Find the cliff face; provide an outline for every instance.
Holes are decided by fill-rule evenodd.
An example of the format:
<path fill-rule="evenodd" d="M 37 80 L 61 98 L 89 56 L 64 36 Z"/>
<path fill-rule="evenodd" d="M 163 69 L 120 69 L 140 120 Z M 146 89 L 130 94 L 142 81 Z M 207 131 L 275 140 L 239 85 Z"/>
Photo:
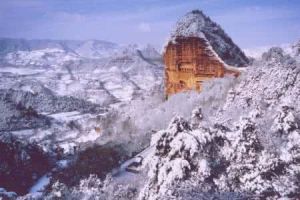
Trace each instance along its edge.
<path fill-rule="evenodd" d="M 227 74 L 239 75 L 239 70 L 228 67 L 229 63 L 235 66 L 243 66 L 247 64 L 248 60 L 241 50 L 237 47 L 218 25 L 213 22 L 200 11 L 192 11 L 177 23 L 175 30 L 171 33 L 171 37 L 165 48 L 164 56 L 165 68 L 165 84 L 166 96 L 186 90 L 196 90 L 201 91 L 202 83 L 204 81 L 216 77 L 222 77 Z M 214 34 L 215 39 L 211 39 Z"/>
<path fill-rule="evenodd" d="M 167 97 L 173 94 L 187 90 L 194 90 L 201 91 L 203 81 L 218 77 L 222 77 L 226 74 L 231 74 L 235 76 L 238 76 L 240 72 L 236 69 L 228 69 L 226 64 L 215 54 L 206 41 L 200 38 L 194 37 L 187 38 L 177 38 L 175 43 L 170 42 L 166 49 L 164 56 L 165 68 L 165 91 Z"/>
<path fill-rule="evenodd" d="M 196 37 L 182 38 L 176 38 L 176 43 L 170 43 L 167 47 L 166 52 L 164 56 L 164 60 L 166 65 L 165 73 L 166 83 L 166 95 L 170 95 L 176 93 L 186 90 L 190 90 L 195 89 L 200 91 L 202 82 L 213 77 L 219 77 L 224 75 L 224 68 L 223 63 L 219 61 L 207 47 L 206 42 L 202 39 Z"/>

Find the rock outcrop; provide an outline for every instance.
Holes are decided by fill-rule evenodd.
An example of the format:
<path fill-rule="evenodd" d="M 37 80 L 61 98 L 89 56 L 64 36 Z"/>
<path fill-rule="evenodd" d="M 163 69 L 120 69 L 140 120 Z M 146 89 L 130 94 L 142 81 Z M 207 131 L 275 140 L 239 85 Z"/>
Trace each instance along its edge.
<path fill-rule="evenodd" d="M 196 90 L 201 91 L 201 86 L 203 81 L 216 77 L 222 77 L 227 74 L 239 75 L 239 70 L 230 66 L 241 67 L 245 66 L 250 62 L 244 54 L 232 41 L 220 27 L 220 26 L 213 22 L 200 11 L 192 11 L 186 15 L 183 19 L 179 20 L 174 31 L 171 34 L 170 40 L 165 48 L 164 57 L 164 61 L 166 66 L 165 70 L 166 82 L 166 96 L 186 90 L 196 89 Z"/>

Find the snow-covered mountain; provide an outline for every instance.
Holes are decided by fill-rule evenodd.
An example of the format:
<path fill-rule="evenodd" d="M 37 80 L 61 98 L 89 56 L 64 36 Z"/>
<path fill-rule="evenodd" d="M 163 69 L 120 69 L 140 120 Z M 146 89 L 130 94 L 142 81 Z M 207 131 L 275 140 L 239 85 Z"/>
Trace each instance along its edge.
<path fill-rule="evenodd" d="M 194 111 L 190 121 L 175 117 L 167 129 L 156 133 L 152 138 L 151 144 L 155 148 L 150 162 L 149 179 L 141 195 L 143 199 L 198 199 L 215 198 L 222 199 L 226 198 L 237 199 L 243 199 L 259 197 L 263 199 L 269 198 L 274 199 L 285 198 L 298 199 L 300 192 L 298 175 L 300 171 L 299 165 L 300 139 L 300 109 L 299 100 L 300 96 L 299 83 L 300 66 L 295 59 L 285 54 L 281 48 L 273 48 L 263 54 L 263 58 L 248 68 L 237 84 L 229 91 L 224 103 L 215 110 L 201 106 Z"/>
<path fill-rule="evenodd" d="M 295 57 L 297 59 L 299 59 L 300 39 L 299 41 L 289 44 L 273 45 L 256 47 L 254 48 L 250 48 L 244 49 L 245 54 L 249 57 L 257 59 L 260 59 L 263 53 L 267 51 L 271 48 L 275 46 L 282 48 L 285 53 Z"/>
<path fill-rule="evenodd" d="M 21 51 L 11 52 L 6 55 L 3 59 L 3 62 L 5 62 L 8 64 L 18 66 L 39 66 L 44 67 L 57 66 L 59 67 L 60 65 L 70 61 L 75 61 L 80 59 L 79 56 L 73 53 L 64 51 L 65 50 L 53 48 L 50 49 L 46 48 L 46 49 L 27 51 Z"/>
<path fill-rule="evenodd" d="M 243 67 L 250 63 L 248 59 L 243 52 L 237 45 L 233 43 L 232 39 L 228 36 L 220 26 L 214 22 L 200 10 L 195 10 L 188 13 L 176 23 L 174 30 L 171 33 L 170 39 L 175 41 L 176 37 L 198 37 L 204 39 L 225 63 L 232 66 Z"/>
<path fill-rule="evenodd" d="M 93 58 L 106 57 L 110 55 L 118 49 L 119 45 L 110 42 L 98 40 L 77 41 L 75 40 L 34 40 L 18 39 L 0 38 L 0 56 L 6 55 L 6 54 L 19 51 L 26 51 L 26 52 L 30 51 L 50 49 L 57 49 L 62 50 L 66 52 L 76 54 L 79 56 L 87 58 Z"/>
<path fill-rule="evenodd" d="M 117 52 L 120 47 L 119 46 L 119 45 L 113 43 L 102 41 L 93 40 L 90 40 L 83 42 L 75 48 L 73 49 L 76 53 L 82 57 L 94 59 L 100 58 L 107 57 L 111 56 L 113 53 Z"/>
<path fill-rule="evenodd" d="M 47 41 L 1 40 L 0 87 L 0 153 L 0 170 L 0 199 L 16 199 L 19 194 L 19 199 L 72 199 L 129 200 L 162 200 L 179 199 L 183 200 L 222 199 L 300 199 L 300 83 L 299 42 L 284 50 L 278 47 L 272 48 L 254 60 L 241 74 L 238 78 L 228 77 L 211 80 L 203 84 L 202 93 L 190 92 L 177 94 L 164 101 L 162 89 L 163 67 L 160 54 L 151 46 L 141 48 L 136 45 L 122 46 L 104 42 L 86 41 Z M 219 27 L 200 11 L 190 12 L 179 22 L 171 36 L 195 36 L 204 38 L 228 65 L 246 65 L 248 60 L 243 53 Z"/>
<path fill-rule="evenodd" d="M 135 112 L 138 117 L 134 119 L 148 128 L 154 123 L 158 124 L 166 118 L 168 112 L 179 114 L 170 121 L 169 126 L 153 133 L 150 146 L 112 171 L 105 179 L 94 176 L 81 179 L 77 185 L 70 187 L 67 182 L 57 182 L 53 184 L 50 192 L 44 198 L 58 198 L 60 194 L 73 199 L 89 198 L 94 199 L 124 199 L 151 200 L 158 199 L 162 200 L 179 199 L 185 200 L 214 199 L 299 199 L 300 149 L 300 89 L 299 81 L 300 65 L 293 55 L 288 55 L 280 48 L 273 48 L 264 53 L 261 59 L 255 60 L 253 64 L 246 69 L 238 79 L 227 78 L 214 80 L 204 85 L 203 91 L 199 94 L 180 94 L 180 98 L 175 96 L 166 103 L 158 104 L 150 103 L 146 112 L 139 104 L 135 104 Z M 121 135 L 117 135 L 118 143 L 125 142 L 123 153 L 134 145 L 138 146 L 140 140 L 128 141 Z M 131 132 L 128 122 L 124 120 L 121 126 L 122 132 Z M 194 99 L 193 108 L 189 118 L 184 111 L 189 110 Z M 115 128 L 119 126 L 118 118 L 114 118 Z M 126 112 L 132 112 L 129 107 L 125 107 Z M 75 165 L 80 165 L 79 159 Z M 72 173 L 66 169 L 65 173 Z"/>
<path fill-rule="evenodd" d="M 150 90 L 154 87 L 162 83 L 162 62 L 159 53 L 151 46 L 139 49 L 137 45 L 121 46 L 108 42 L 91 40 L 89 41 L 78 41 L 18 40 L 5 40 L 0 40 L 1 52 L 7 54 L 2 54 L 2 59 L 0 71 L 5 74 L 9 73 L 13 76 L 7 79 L 7 75 L 3 75 L 4 80 L 1 88 L 9 88 L 14 74 L 24 76 L 17 81 L 26 83 L 30 80 L 35 79 L 58 95 L 69 95 L 97 103 L 106 105 L 117 101 L 130 100 L 139 96 L 139 94 Z"/>

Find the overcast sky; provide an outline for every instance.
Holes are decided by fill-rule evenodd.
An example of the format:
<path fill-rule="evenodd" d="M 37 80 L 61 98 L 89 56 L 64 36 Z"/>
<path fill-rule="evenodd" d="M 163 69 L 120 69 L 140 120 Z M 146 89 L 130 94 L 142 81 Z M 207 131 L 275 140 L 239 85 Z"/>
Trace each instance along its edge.
<path fill-rule="evenodd" d="M 194 9 L 200 9 L 212 19 L 223 27 L 224 30 L 232 37 L 233 41 L 243 48 L 248 48 L 260 46 L 281 44 L 293 42 L 300 38 L 300 0 L 183 0 L 0 0 L 0 37 L 40 39 L 97 39 L 110 41 L 122 44 L 134 43 L 141 44 L 151 43 L 158 47 L 163 45 L 171 29 L 177 20 L 187 12 Z"/>

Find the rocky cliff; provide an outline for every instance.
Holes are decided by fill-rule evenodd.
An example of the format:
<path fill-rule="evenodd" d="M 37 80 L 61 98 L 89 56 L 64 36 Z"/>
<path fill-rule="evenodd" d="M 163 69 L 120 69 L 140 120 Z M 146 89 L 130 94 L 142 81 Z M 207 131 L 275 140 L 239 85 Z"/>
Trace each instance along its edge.
<path fill-rule="evenodd" d="M 230 65 L 241 67 L 247 65 L 248 60 L 243 53 L 231 40 L 218 25 L 213 22 L 200 11 L 193 11 L 177 22 L 175 30 L 171 34 L 170 40 L 165 48 L 164 56 L 165 66 L 165 89 L 167 97 L 172 94 L 187 90 L 196 90 L 201 91 L 203 81 L 205 81 L 215 77 L 222 77 L 226 74 L 240 75 L 238 69 L 233 69 Z"/>

